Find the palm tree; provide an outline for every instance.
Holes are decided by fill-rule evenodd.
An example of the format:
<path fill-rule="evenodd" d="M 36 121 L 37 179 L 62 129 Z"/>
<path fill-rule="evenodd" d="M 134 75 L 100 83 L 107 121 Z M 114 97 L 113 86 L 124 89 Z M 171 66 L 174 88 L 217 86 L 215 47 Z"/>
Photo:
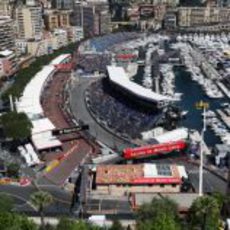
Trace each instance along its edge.
<path fill-rule="evenodd" d="M 199 197 L 195 200 L 190 208 L 189 213 L 188 219 L 190 224 L 190 228 L 191 230 L 199 228 L 203 230 L 214 230 L 218 229 L 219 225 L 220 213 L 220 207 L 218 202 L 217 199 L 211 196 L 205 195 L 206 196 Z"/>
<path fill-rule="evenodd" d="M 41 226 L 43 230 L 45 228 L 44 217 L 44 208 L 50 205 L 53 201 L 53 196 L 49 193 L 45 191 L 37 191 L 32 194 L 30 198 L 31 202 L 37 209 L 40 215 L 41 219 Z"/>

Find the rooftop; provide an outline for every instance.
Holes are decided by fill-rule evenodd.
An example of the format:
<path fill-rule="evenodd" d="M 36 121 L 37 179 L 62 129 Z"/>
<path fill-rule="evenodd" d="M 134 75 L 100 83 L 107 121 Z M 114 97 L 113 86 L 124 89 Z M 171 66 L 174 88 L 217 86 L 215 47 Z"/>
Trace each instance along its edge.
<path fill-rule="evenodd" d="M 185 170 L 183 166 L 172 165 L 168 165 L 160 164 L 160 165 L 145 163 L 147 164 L 127 165 L 101 165 L 97 166 L 96 171 L 96 184 L 153 184 L 166 183 L 164 184 L 171 183 L 180 183 L 181 176 L 187 176 Z"/>
<path fill-rule="evenodd" d="M 165 96 L 154 92 L 153 91 L 142 86 L 134 82 L 130 81 L 126 73 L 125 72 L 124 68 L 115 66 L 107 66 L 107 69 L 110 81 L 124 88 L 128 91 L 143 99 L 155 102 L 162 101 L 175 101 L 175 99 L 170 97 Z"/>

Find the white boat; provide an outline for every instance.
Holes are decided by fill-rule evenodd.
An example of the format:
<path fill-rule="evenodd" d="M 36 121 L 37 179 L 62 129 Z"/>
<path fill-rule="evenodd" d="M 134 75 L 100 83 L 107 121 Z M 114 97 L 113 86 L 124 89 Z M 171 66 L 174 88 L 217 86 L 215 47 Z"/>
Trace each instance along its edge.
<path fill-rule="evenodd" d="M 152 88 L 153 84 L 152 82 L 152 78 L 150 77 L 145 77 L 143 80 L 143 86 L 145 86 L 147 88 Z"/>

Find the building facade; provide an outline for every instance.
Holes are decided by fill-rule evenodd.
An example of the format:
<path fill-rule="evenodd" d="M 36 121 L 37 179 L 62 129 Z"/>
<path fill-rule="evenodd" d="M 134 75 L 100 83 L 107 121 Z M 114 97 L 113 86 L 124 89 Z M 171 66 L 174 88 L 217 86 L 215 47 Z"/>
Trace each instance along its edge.
<path fill-rule="evenodd" d="M 190 27 L 207 25 L 220 23 L 229 22 L 230 18 L 230 8 L 208 7 L 180 7 L 178 10 L 178 23 L 179 27 Z"/>
<path fill-rule="evenodd" d="M 181 177 L 187 177 L 184 166 L 170 165 L 141 164 L 136 165 L 100 165 L 96 167 L 95 186 L 96 186 L 95 193 L 116 196 L 122 196 L 126 194 L 139 193 L 150 193 L 167 192 L 176 193 L 180 192 L 180 188 L 182 183 Z"/>
<path fill-rule="evenodd" d="M 166 15 L 165 13 L 164 22 L 164 28 L 169 30 L 173 30 L 177 28 L 177 11 L 173 10 L 169 10 L 171 11 L 167 11 Z"/>
<path fill-rule="evenodd" d="M 10 1 L 8 0 L 1 0 L 0 3 L 0 15 L 3 16 L 7 16 L 11 15 L 11 8 Z"/>
<path fill-rule="evenodd" d="M 14 52 L 9 50 L 4 50 L 6 51 L 0 51 L 0 77 L 7 77 L 11 76 L 16 73 L 16 72 L 18 69 L 17 58 Z"/>
<path fill-rule="evenodd" d="M 51 2 L 52 8 L 65 10 L 69 10 L 73 8 L 74 1 L 72 0 L 52 0 Z"/>
<path fill-rule="evenodd" d="M 66 28 L 70 26 L 70 19 L 69 21 L 70 15 L 70 13 L 71 12 L 62 10 L 64 11 L 49 10 L 48 12 L 47 10 L 44 16 L 44 23 L 47 30 L 53 30 L 61 27 L 62 28 Z"/>
<path fill-rule="evenodd" d="M 110 26 L 111 28 L 111 17 L 109 12 L 108 3 L 99 1 L 93 1 L 95 2 L 81 3 L 76 3 L 72 12 L 71 17 L 70 24 L 73 26 L 83 27 L 84 31 L 84 36 L 88 37 L 92 37 L 92 36 L 101 34 L 105 34 L 111 31 Z"/>
<path fill-rule="evenodd" d="M 19 6 L 16 10 L 17 33 L 19 39 L 33 39 L 37 40 L 41 39 L 42 35 L 43 26 L 42 11 L 42 7 L 40 6 L 31 7 L 25 6 Z"/>
<path fill-rule="evenodd" d="M 7 16 L 1 16 L 0 19 L 0 50 L 6 50 L 4 49 L 14 50 L 15 48 L 15 40 L 14 23 L 12 19 L 11 19 Z"/>

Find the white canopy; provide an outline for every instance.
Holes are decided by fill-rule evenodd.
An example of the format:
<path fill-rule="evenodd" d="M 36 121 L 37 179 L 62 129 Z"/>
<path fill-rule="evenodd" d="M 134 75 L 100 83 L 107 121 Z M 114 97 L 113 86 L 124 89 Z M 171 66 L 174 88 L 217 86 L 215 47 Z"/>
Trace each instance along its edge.
<path fill-rule="evenodd" d="M 49 78 L 54 72 L 56 67 L 52 66 L 45 66 L 41 71 L 37 73 L 33 79 L 28 83 L 24 91 L 22 96 L 17 104 L 17 108 L 18 112 L 23 112 L 29 115 L 29 117 L 43 114 L 43 110 L 40 101 L 40 96 L 42 92 L 43 88 L 45 84 Z"/>
<path fill-rule="evenodd" d="M 32 141 L 37 151 L 56 147 L 59 147 L 63 144 L 55 137 L 51 135 L 53 134 L 49 131 L 45 132 L 44 132 L 37 134 L 32 135 Z"/>
<path fill-rule="evenodd" d="M 32 130 L 32 134 L 36 134 L 48 131 L 54 130 L 55 128 L 55 127 L 51 121 L 47 118 L 41 118 L 43 119 L 33 120 L 32 123 L 33 127 Z"/>
<path fill-rule="evenodd" d="M 62 63 L 66 61 L 66 59 L 70 57 L 70 54 L 63 54 L 54 59 L 49 65 L 43 67 L 43 69 L 35 75 L 33 79 L 28 83 L 24 91 L 22 96 L 16 104 L 17 110 L 19 112 L 24 112 L 28 116 L 31 121 L 33 126 L 32 131 L 32 141 L 34 145 L 37 150 L 41 150 L 61 146 L 62 144 L 56 137 L 52 136 L 51 130 L 55 130 L 55 127 L 51 121 L 47 118 L 44 118 L 44 114 L 40 99 L 42 92 L 46 84 L 55 72 L 55 67 L 54 65 Z"/>
<path fill-rule="evenodd" d="M 155 137 L 156 141 L 158 141 L 160 143 L 165 143 L 175 141 L 183 140 L 188 138 L 188 129 L 186 128 L 179 128 L 177 129 L 176 129 L 172 131 L 167 132 L 161 135 Z"/>
<path fill-rule="evenodd" d="M 139 97 L 149 101 L 157 102 L 164 101 L 176 101 L 176 99 L 169 97 L 156 93 L 151 90 L 144 87 L 134 82 L 130 81 L 126 74 L 124 70 L 124 68 L 115 66 L 107 66 L 108 75 L 110 80 L 111 81 L 116 84 L 123 88 Z"/>

